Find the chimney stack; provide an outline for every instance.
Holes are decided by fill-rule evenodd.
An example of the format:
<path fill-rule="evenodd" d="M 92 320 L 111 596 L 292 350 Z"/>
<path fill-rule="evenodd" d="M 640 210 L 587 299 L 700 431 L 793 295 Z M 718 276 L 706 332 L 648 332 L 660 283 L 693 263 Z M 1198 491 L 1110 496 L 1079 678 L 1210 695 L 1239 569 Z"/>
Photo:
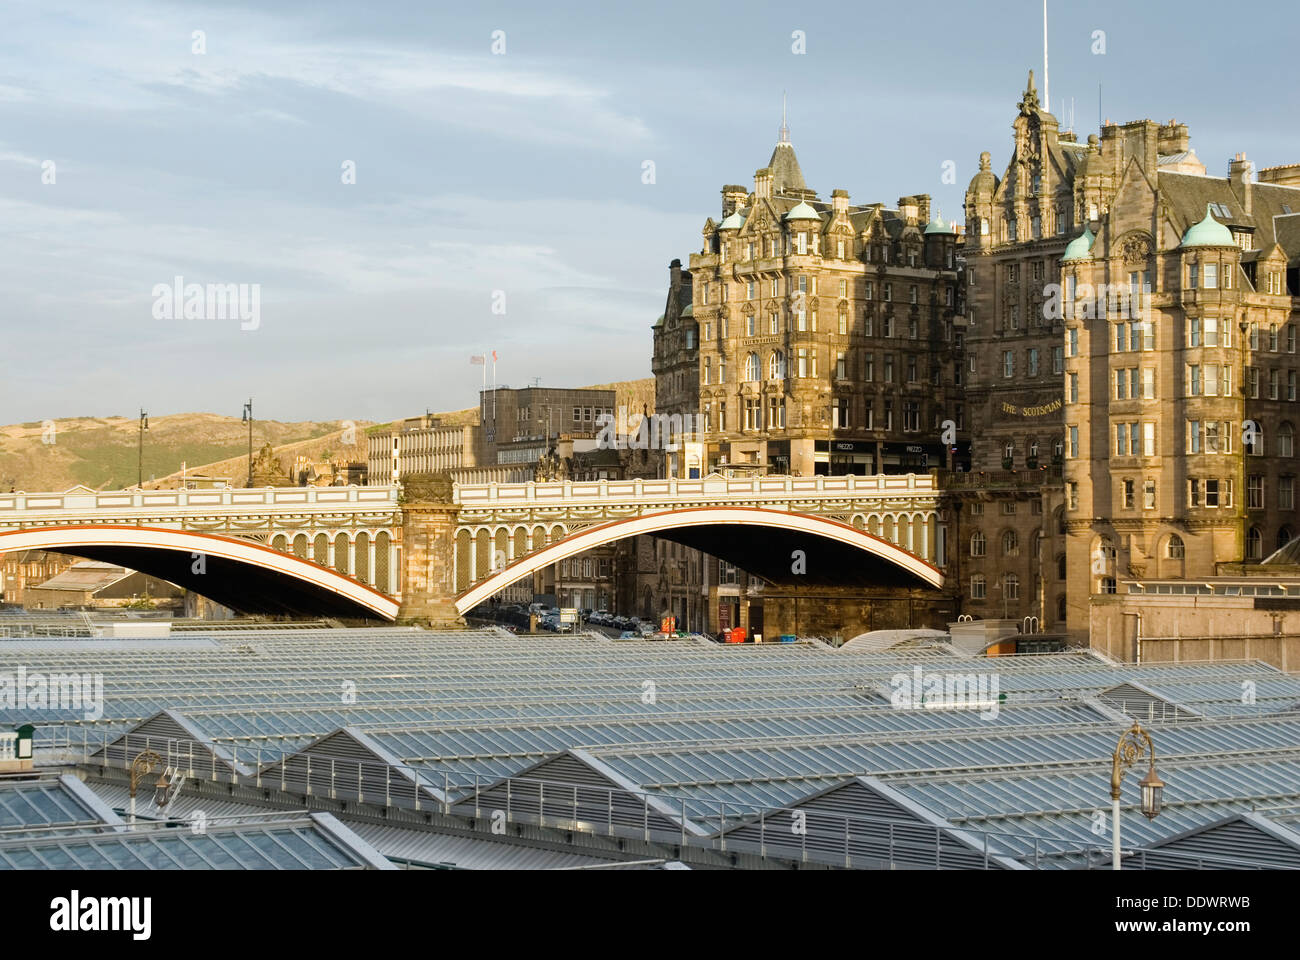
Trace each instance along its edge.
<path fill-rule="evenodd" d="M 1252 215 L 1251 175 L 1252 167 L 1244 152 L 1238 152 L 1230 164 L 1229 173 L 1229 180 L 1240 201 L 1246 215 Z"/>

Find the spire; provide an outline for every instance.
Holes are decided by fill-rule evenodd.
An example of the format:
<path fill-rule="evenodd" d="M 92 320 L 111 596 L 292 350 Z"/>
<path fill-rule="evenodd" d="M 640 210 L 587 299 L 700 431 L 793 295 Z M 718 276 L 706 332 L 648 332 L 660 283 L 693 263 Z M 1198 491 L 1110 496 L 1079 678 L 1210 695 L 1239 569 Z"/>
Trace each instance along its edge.
<path fill-rule="evenodd" d="M 780 132 L 780 137 L 767 166 L 771 172 L 773 194 L 778 195 L 792 189 L 798 191 L 807 190 L 789 135 L 786 107 L 786 98 L 783 91 L 782 125 Z"/>
<path fill-rule="evenodd" d="M 1034 73 L 1032 69 L 1029 70 L 1027 85 L 1023 98 L 1019 106 L 1022 112 L 1026 114 L 1038 110 L 1040 105 L 1034 79 Z"/>

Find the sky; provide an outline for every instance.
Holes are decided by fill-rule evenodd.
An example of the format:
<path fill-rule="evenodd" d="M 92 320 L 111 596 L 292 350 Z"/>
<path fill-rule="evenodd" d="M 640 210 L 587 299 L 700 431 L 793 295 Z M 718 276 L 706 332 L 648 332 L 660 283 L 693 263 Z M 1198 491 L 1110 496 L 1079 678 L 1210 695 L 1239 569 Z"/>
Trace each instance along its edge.
<path fill-rule="evenodd" d="M 1043 95 L 1041 0 L 933 3 L 646 3 L 212 2 L 5 0 L 0 22 L 0 422 L 204 411 L 238 416 L 250 396 L 260 420 L 377 420 L 474 406 L 484 372 L 469 357 L 496 350 L 495 381 L 506 386 L 571 386 L 650 376 L 651 326 L 663 310 L 670 262 L 700 250 L 705 218 L 718 215 L 722 184 L 749 185 L 776 143 L 785 93 L 792 140 L 808 184 L 826 198 L 839 187 L 864 204 L 928 192 L 946 217 L 956 216 L 983 149 L 1000 175 L 1010 154 L 1012 122 L 1031 67 Z M 1240 16 L 1202 2 L 1055 2 L 1049 7 L 1051 109 L 1083 138 L 1097 130 L 1099 88 L 1105 118 L 1188 122 L 1198 156 L 1219 177 L 1238 150 L 1260 167 L 1300 161 L 1293 61 L 1300 17 L 1292 3 L 1255 2 Z M 200 287 L 235 284 L 258 296 L 257 316 L 166 309 L 175 277 Z"/>

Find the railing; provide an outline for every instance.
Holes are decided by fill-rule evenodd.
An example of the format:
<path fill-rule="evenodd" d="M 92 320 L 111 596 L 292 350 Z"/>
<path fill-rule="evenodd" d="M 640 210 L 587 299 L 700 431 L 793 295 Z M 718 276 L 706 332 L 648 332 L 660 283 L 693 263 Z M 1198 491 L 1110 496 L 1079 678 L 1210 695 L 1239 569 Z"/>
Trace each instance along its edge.
<path fill-rule="evenodd" d="M 386 808 L 431 812 L 471 819 L 493 833 L 504 833 L 507 824 L 528 824 L 598 837 L 619 837 L 676 848 L 673 857 L 688 849 L 842 867 L 949 869 L 1006 868 L 1008 857 L 1036 867 L 1044 856 L 1078 853 L 1068 841 L 1006 832 L 982 831 L 912 820 L 847 815 L 808 808 L 770 807 L 711 797 L 681 797 L 663 793 L 532 778 L 439 773 L 412 766 L 313 754 L 309 751 L 285 755 L 256 746 L 241 748 L 225 741 L 216 746 L 227 756 L 218 757 L 208 743 L 131 734 L 106 740 L 94 749 L 82 742 L 82 765 L 128 771 L 133 758 L 146 749 L 159 754 L 188 780 L 279 791 L 286 796 L 372 804 Z"/>
<path fill-rule="evenodd" d="M 64 513 L 80 518 L 97 515 L 114 515 L 127 512 L 208 512 L 240 510 L 261 506 L 297 511 L 315 508 L 332 511 L 353 506 L 369 510 L 397 508 L 398 488 L 394 486 L 350 487 L 294 487 L 251 489 L 192 490 L 106 491 L 87 493 L 19 493 L 0 494 L 0 526 L 10 526 L 19 521 L 31 523 L 34 515 L 42 517 L 57 517 Z"/>
<path fill-rule="evenodd" d="M 769 499 L 842 499 L 847 496 L 876 499 L 900 496 L 933 496 L 938 492 L 934 479 L 928 475 L 907 474 L 903 475 L 851 475 L 828 477 L 765 476 L 748 478 L 658 479 L 503 483 L 455 484 L 455 502 L 463 507 L 529 504 L 628 502 L 713 503 L 732 500 L 739 502 Z"/>
<path fill-rule="evenodd" d="M 1025 489 L 1063 481 L 1063 468 L 1059 465 L 1053 465 L 1045 468 L 983 471 L 957 471 L 933 470 L 932 475 L 937 489 Z"/>

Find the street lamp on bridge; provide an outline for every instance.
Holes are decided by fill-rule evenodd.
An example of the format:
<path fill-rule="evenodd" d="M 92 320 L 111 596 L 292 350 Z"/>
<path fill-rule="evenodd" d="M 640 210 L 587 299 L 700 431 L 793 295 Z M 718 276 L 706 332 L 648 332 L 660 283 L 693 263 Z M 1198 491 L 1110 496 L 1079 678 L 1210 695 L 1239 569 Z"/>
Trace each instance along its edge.
<path fill-rule="evenodd" d="M 248 425 L 248 462 L 247 487 L 251 488 L 253 484 L 252 429 L 253 431 L 253 401 L 251 397 L 244 405 L 242 421 Z"/>

